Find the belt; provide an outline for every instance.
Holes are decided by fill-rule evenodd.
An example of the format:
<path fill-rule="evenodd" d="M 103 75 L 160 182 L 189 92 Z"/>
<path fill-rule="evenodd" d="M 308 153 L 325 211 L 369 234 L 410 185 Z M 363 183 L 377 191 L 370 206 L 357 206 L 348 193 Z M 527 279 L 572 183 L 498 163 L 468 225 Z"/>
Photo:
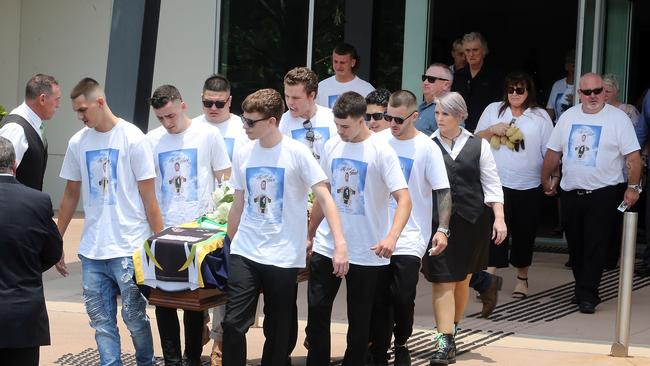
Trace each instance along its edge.
<path fill-rule="evenodd" d="M 580 196 L 584 195 L 588 195 L 594 192 L 593 191 L 593 190 L 576 189 L 575 192 L 576 194 Z"/>

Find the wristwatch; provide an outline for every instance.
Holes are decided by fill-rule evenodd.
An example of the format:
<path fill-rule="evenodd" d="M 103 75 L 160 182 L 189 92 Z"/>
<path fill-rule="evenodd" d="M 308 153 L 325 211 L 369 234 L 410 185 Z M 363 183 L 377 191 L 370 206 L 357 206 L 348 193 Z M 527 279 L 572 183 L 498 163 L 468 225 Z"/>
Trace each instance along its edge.
<path fill-rule="evenodd" d="M 450 230 L 448 228 L 438 227 L 436 231 L 445 234 L 448 239 L 450 236 Z"/>
<path fill-rule="evenodd" d="M 632 189 L 638 193 L 640 194 L 642 191 L 642 186 L 639 184 L 628 184 L 627 188 L 631 188 Z"/>

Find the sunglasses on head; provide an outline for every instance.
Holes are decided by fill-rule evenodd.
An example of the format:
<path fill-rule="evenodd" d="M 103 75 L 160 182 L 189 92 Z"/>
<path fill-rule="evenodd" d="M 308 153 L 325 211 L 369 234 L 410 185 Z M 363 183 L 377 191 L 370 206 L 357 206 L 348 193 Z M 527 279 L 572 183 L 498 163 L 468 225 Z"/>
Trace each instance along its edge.
<path fill-rule="evenodd" d="M 403 124 L 405 120 L 411 117 L 415 112 L 416 111 L 412 111 L 408 116 L 404 118 L 391 116 L 392 115 L 384 114 L 383 116 L 385 121 L 389 122 L 394 121 L 395 121 L 396 124 Z"/>
<path fill-rule="evenodd" d="M 598 87 L 600 88 L 588 89 L 579 89 L 580 92 L 584 95 L 589 96 L 593 93 L 594 95 L 598 95 L 603 92 L 603 87 Z"/>
<path fill-rule="evenodd" d="M 241 120 L 249 127 L 251 128 L 254 127 L 257 122 L 265 120 L 271 118 L 269 117 L 262 118 L 255 120 L 254 120 L 247 118 L 242 115 L 241 117 L 240 115 Z"/>
<path fill-rule="evenodd" d="M 219 109 L 224 108 L 225 104 L 226 106 L 227 101 L 223 101 L 215 100 L 216 101 L 208 100 L 202 100 L 202 103 L 205 108 L 210 108 L 214 105 L 215 107 Z"/>
<path fill-rule="evenodd" d="M 364 121 L 369 121 L 372 119 L 376 121 L 381 120 L 383 117 L 384 119 L 384 114 L 379 112 L 380 113 L 372 113 L 370 114 L 366 113 L 364 119 L 366 120 Z"/>
<path fill-rule="evenodd" d="M 437 80 L 448 81 L 448 79 L 423 74 L 421 78 L 422 78 L 423 83 L 426 79 L 429 83 L 435 83 L 436 81 Z"/>
<path fill-rule="evenodd" d="M 182 100 L 177 97 L 173 96 L 169 97 L 170 96 L 163 96 L 161 97 L 151 97 L 149 100 L 150 105 L 155 109 L 159 109 L 168 104 L 166 103 L 172 102 L 176 100 Z"/>
<path fill-rule="evenodd" d="M 303 122 L 303 127 L 307 130 L 305 134 L 305 138 L 310 142 L 314 142 L 315 138 L 315 134 L 313 130 L 312 124 L 310 120 L 307 120 Z"/>
<path fill-rule="evenodd" d="M 526 92 L 527 88 L 521 87 L 508 87 L 507 89 L 507 93 L 510 94 L 515 94 L 522 95 Z"/>

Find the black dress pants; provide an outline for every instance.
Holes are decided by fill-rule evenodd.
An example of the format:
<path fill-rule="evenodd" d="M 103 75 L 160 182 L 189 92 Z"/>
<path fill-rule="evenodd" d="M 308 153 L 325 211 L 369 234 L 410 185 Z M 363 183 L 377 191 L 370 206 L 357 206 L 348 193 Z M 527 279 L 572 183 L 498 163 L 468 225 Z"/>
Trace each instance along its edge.
<path fill-rule="evenodd" d="M 0 364 L 6 366 L 39 366 L 39 354 L 40 348 L 38 345 L 37 347 L 19 348 L 0 348 Z"/>
<path fill-rule="evenodd" d="M 179 319 L 178 320 L 177 309 L 157 306 L 155 310 L 157 323 L 160 336 L 163 354 L 166 366 L 182 366 L 182 360 Z M 204 323 L 204 315 L 202 311 L 194 311 L 184 310 L 183 315 L 183 319 L 185 342 L 185 352 L 190 363 L 199 365 L 203 346 L 202 339 Z"/>
<path fill-rule="evenodd" d="M 222 323 L 223 331 L 222 361 L 224 366 L 246 366 L 246 333 L 253 324 L 260 290 L 263 290 L 264 302 L 263 312 L 265 316 L 263 326 L 265 340 L 262 356 L 262 366 L 285 366 L 289 355 L 289 347 L 293 326 L 293 308 L 295 304 L 295 286 L 298 268 L 282 268 L 270 265 L 264 265 L 238 255 L 231 255 L 228 284 L 228 300 L 226 306 L 226 313 Z"/>

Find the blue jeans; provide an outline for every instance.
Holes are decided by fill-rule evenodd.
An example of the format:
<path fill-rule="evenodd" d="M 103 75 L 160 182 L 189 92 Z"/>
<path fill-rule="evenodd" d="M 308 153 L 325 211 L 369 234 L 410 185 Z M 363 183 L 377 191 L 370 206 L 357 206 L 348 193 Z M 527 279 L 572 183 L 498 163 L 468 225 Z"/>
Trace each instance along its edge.
<path fill-rule="evenodd" d="M 133 280 L 133 265 L 131 257 L 121 257 L 103 260 L 95 260 L 80 256 L 82 266 L 82 275 L 83 297 L 87 313 L 90 319 L 90 325 L 95 331 L 95 337 L 100 357 L 100 366 L 122 366 L 119 331 L 117 325 L 117 297 L 118 291 L 122 299 L 122 318 L 130 332 L 136 353 L 137 366 L 153 366 L 153 344 L 149 318 L 146 313 L 147 302 Z"/>

